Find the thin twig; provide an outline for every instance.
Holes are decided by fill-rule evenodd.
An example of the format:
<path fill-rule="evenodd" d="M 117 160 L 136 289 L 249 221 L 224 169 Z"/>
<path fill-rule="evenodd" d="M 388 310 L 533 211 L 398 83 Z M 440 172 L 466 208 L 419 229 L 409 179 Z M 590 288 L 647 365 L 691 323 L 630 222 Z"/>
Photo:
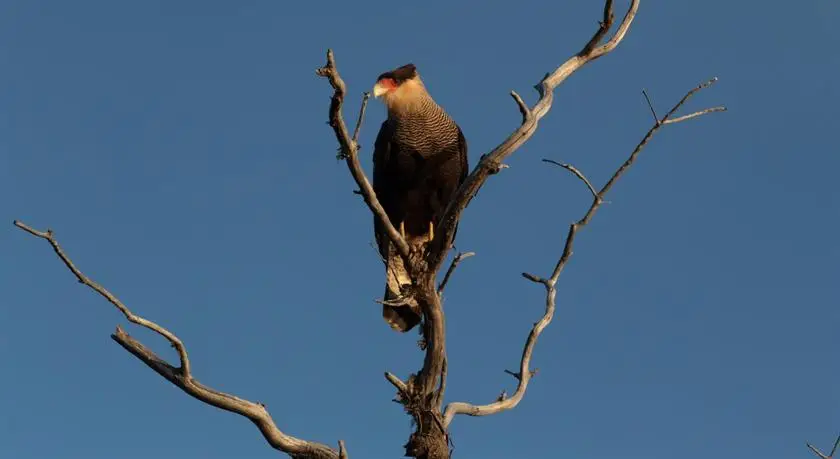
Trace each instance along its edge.
<path fill-rule="evenodd" d="M 465 253 L 458 253 L 450 265 L 445 274 L 443 279 L 440 284 L 438 288 L 438 294 L 442 293 L 450 278 L 456 267 L 460 264 L 462 260 L 474 256 L 476 252 L 467 252 Z"/>
<path fill-rule="evenodd" d="M 649 108 L 651 112 L 656 123 L 659 123 L 660 121 L 656 113 L 652 103 L 645 89 L 644 88 L 642 92 L 647 102 Z"/>
<path fill-rule="evenodd" d="M 549 159 L 543 159 L 542 161 L 556 165 L 565 169 L 569 171 L 585 183 L 590 191 L 594 198 L 598 199 L 598 193 L 597 191 L 585 175 L 576 168 L 570 164 L 560 163 L 556 161 Z"/>
<path fill-rule="evenodd" d="M 726 111 L 726 108 L 722 106 L 715 107 L 709 108 L 689 114 L 680 116 L 675 118 L 671 118 L 666 120 L 661 123 L 664 124 L 671 124 L 680 122 L 710 113 Z"/>
<path fill-rule="evenodd" d="M 361 128 L 365 114 L 367 104 L 369 100 L 370 94 L 369 92 L 364 92 L 362 100 L 360 110 L 357 121 L 352 140 L 356 147 L 357 151 L 359 150 L 358 140 Z"/>
<path fill-rule="evenodd" d="M 677 119 L 669 121 L 676 111 L 684 105 L 690 97 L 700 90 L 708 87 L 715 83 L 718 79 L 715 77 L 699 85 L 688 92 L 661 120 L 661 122 L 653 126 L 642 139 L 626 161 L 604 186 L 599 193 L 602 198 L 612 187 L 617 180 L 622 176 L 625 171 L 635 160 L 638 154 L 657 131 L 666 125 L 675 123 Z M 692 116 L 686 117 L 678 121 L 682 121 L 708 113 L 727 111 L 725 107 L 720 106 L 698 112 Z"/>
<path fill-rule="evenodd" d="M 79 282 L 91 288 L 117 308 L 126 318 L 130 322 L 144 327 L 164 337 L 177 351 L 180 359 L 180 370 L 185 378 L 191 378 L 190 362 L 185 347 L 180 339 L 172 333 L 155 323 L 132 313 L 122 302 L 102 286 L 93 281 L 81 272 L 64 252 L 55 238 L 52 230 L 40 231 L 34 229 L 21 222 L 14 220 L 14 225 L 35 236 L 47 240 L 60 259 L 75 276 Z"/>
<path fill-rule="evenodd" d="M 695 94 L 699 91 L 709 87 L 718 81 L 718 77 L 714 77 L 709 80 L 699 85 L 686 93 L 686 95 L 665 115 L 662 119 L 663 122 L 668 119 L 672 117 L 674 113 L 678 110 Z"/>
<path fill-rule="evenodd" d="M 514 372 L 510 370 L 505 369 L 504 372 L 512 376 L 517 380 L 521 380 L 521 373 L 519 372 Z M 532 377 L 536 375 L 540 369 L 536 368 L 534 370 L 530 371 L 530 376 Z"/>
<path fill-rule="evenodd" d="M 60 259 L 75 276 L 79 282 L 87 286 L 105 298 L 123 314 L 129 322 L 142 326 L 163 336 L 177 350 L 180 361 L 180 367 L 174 367 L 127 333 L 119 325 L 111 337 L 124 348 L 160 375 L 189 395 L 211 406 L 246 417 L 257 426 L 268 443 L 274 448 L 297 458 L 308 459 L 335 459 L 339 457 L 339 452 L 323 444 L 304 440 L 285 434 L 277 427 L 264 405 L 246 400 L 208 387 L 200 383 L 192 374 L 186 347 L 178 337 L 163 327 L 135 314 L 116 297 L 106 289 L 83 274 L 61 248 L 51 230 L 43 231 L 36 230 L 19 221 L 14 221 L 14 225 L 30 234 L 48 241 Z"/>
<path fill-rule="evenodd" d="M 835 453 L 840 443 L 840 436 L 839 434 L 832 448 L 831 452 L 827 455 L 821 452 L 820 450 L 809 443 L 806 443 L 807 447 L 818 456 L 822 459 L 833 459 Z"/>
<path fill-rule="evenodd" d="M 556 284 L 562 271 L 572 254 L 575 237 L 579 229 L 587 225 L 602 203 L 605 196 L 612 186 L 634 162 L 638 154 L 654 134 L 666 124 L 664 121 L 671 117 L 688 98 L 699 90 L 712 84 L 716 78 L 693 89 L 663 118 L 662 123 L 658 120 L 632 152 L 629 157 L 616 171 L 604 187 L 594 195 L 593 202 L 585 215 L 578 221 L 570 225 L 563 251 L 550 277 L 546 279 L 523 272 L 523 276 L 532 281 L 542 284 L 546 288 L 545 311 L 541 319 L 532 327 L 526 340 L 521 359 L 519 373 L 505 371 L 517 377 L 519 383 L 515 392 L 511 397 L 484 405 L 475 405 L 463 402 L 455 402 L 448 404 L 444 412 L 444 424 L 448 426 L 457 414 L 464 414 L 472 416 L 484 416 L 494 414 L 514 408 L 523 398 L 533 373 L 529 368 L 532 355 L 537 339 L 553 318 L 556 305 Z M 571 171 L 579 178 L 586 183 L 591 192 L 594 188 L 579 171 L 554 161 L 546 161 Z M 721 107 L 721 110 L 708 110 L 703 112 L 708 113 L 725 110 Z"/>

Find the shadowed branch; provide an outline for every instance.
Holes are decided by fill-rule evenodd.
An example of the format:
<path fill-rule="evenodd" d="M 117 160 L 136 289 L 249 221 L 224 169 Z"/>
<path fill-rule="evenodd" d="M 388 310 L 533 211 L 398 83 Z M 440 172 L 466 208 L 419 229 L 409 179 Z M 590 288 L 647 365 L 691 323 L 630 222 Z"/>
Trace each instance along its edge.
<path fill-rule="evenodd" d="M 438 294 L 442 293 L 454 271 L 457 267 L 464 259 L 474 256 L 476 254 L 473 252 L 461 252 L 456 255 L 446 272 L 443 279 L 440 284 L 438 288 Z"/>
<path fill-rule="evenodd" d="M 382 222 L 390 239 L 394 244 L 403 259 L 407 260 L 410 252 L 408 244 L 394 226 L 386 214 L 361 166 L 358 155 L 359 147 L 357 140 L 369 94 L 365 92 L 355 132 L 352 138 L 342 115 L 343 102 L 346 95 L 346 86 L 337 69 L 333 52 L 330 48 L 327 52 L 327 61 L 326 65 L 316 70 L 317 75 L 327 78 L 334 90 L 329 110 L 329 123 L 334 131 L 341 150 L 341 156 L 346 162 L 351 174 L 359 187 L 359 193 L 375 216 Z M 406 263 L 406 268 L 410 269 L 411 263 Z"/>
<path fill-rule="evenodd" d="M 119 325 L 111 337 L 124 348 L 160 375 L 189 395 L 204 403 L 245 417 L 254 423 L 271 446 L 295 458 L 306 459 L 335 459 L 346 456 L 342 442 L 340 442 L 341 453 L 324 444 L 303 440 L 284 433 L 277 427 L 264 405 L 246 400 L 205 386 L 193 377 L 186 347 L 178 337 L 164 327 L 135 314 L 112 293 L 82 273 L 65 253 L 55 238 L 52 230 L 42 231 L 36 230 L 19 221 L 14 221 L 14 225 L 30 234 L 47 241 L 61 260 L 74 275 L 79 282 L 89 287 L 107 300 L 121 312 L 129 322 L 142 326 L 164 337 L 177 351 L 180 361 L 180 368 L 171 365 L 133 337 L 128 334 Z"/>

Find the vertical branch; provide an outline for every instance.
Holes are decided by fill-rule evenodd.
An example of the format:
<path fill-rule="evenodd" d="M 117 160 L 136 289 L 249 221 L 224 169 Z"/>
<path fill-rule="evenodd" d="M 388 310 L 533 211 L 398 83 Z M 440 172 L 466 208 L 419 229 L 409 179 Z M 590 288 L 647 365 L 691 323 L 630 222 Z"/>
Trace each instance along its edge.
<path fill-rule="evenodd" d="M 353 137 L 351 137 L 344 121 L 342 111 L 343 102 L 346 94 L 346 85 L 338 72 L 332 50 L 327 50 L 327 64 L 315 71 L 317 75 L 327 78 L 334 90 L 329 109 L 329 123 L 333 130 L 340 146 L 341 156 L 345 160 L 349 170 L 359 188 L 365 202 L 373 213 L 383 224 L 389 237 L 404 260 L 408 259 L 410 251 L 408 244 L 397 231 L 385 212 L 361 166 L 358 156 L 358 145 L 355 139 L 360 129 L 365 107 L 369 94 L 365 94 L 356 129 Z M 406 263 L 406 267 L 409 267 L 410 263 Z"/>

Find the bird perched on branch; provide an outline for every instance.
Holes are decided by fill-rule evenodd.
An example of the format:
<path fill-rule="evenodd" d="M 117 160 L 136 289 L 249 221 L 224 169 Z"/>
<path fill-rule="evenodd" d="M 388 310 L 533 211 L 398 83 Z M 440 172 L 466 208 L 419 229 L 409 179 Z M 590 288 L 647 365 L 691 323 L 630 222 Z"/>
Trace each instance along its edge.
<path fill-rule="evenodd" d="M 388 117 L 382 124 L 376 140 L 373 156 L 373 188 L 391 222 L 410 246 L 422 245 L 446 234 L 435 234 L 435 225 L 456 191 L 468 175 L 467 143 L 461 129 L 428 93 L 414 65 L 408 64 L 379 75 L 373 90 L 374 97 L 381 98 L 387 109 Z M 383 224 L 374 216 L 374 230 L 379 251 L 386 264 L 386 289 L 383 301 L 383 318 L 393 329 L 403 332 L 409 331 L 421 321 L 422 313 L 416 301 L 408 293 L 411 282 L 399 254 L 391 242 Z M 453 237 L 458 228 L 456 224 L 453 229 Z"/>

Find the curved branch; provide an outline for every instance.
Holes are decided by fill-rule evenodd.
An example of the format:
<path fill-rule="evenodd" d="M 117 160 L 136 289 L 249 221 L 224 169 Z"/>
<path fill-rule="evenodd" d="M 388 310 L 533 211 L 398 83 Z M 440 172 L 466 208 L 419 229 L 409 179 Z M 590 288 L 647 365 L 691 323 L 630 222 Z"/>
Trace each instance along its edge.
<path fill-rule="evenodd" d="M 342 152 L 340 157 L 344 159 L 354 179 L 359 187 L 359 192 L 372 212 L 383 224 L 390 239 L 394 244 L 402 258 L 407 261 L 410 251 L 408 244 L 394 226 L 386 214 L 361 166 L 358 156 L 359 146 L 357 140 L 369 94 L 365 92 L 357 123 L 356 132 L 351 136 L 343 118 L 342 107 L 346 92 L 346 86 L 339 73 L 336 66 L 333 52 L 330 48 L 327 52 L 327 61 L 326 65 L 316 70 L 317 75 L 327 78 L 334 90 L 329 111 L 329 123 L 334 131 Z M 410 269 L 411 263 L 405 262 L 406 269 Z"/>
<path fill-rule="evenodd" d="M 449 280 L 454 271 L 457 267 L 464 259 L 474 256 L 476 252 L 459 252 L 454 258 L 446 272 L 443 279 L 438 287 L 438 294 L 441 294 L 448 283 Z"/>
<path fill-rule="evenodd" d="M 632 152 L 629 157 L 616 171 L 600 191 L 596 192 L 588 179 L 576 167 L 550 160 L 543 160 L 568 170 L 583 182 L 593 194 L 593 202 L 586 214 L 578 221 L 570 225 L 563 251 L 550 277 L 548 279 L 526 273 L 521 274 L 527 279 L 543 285 L 546 290 L 545 311 L 543 317 L 532 327 L 525 344 L 521 359 L 519 372 L 514 374 L 519 381 L 516 391 L 509 399 L 501 397 L 495 402 L 484 405 L 474 405 L 463 402 L 454 402 L 447 405 L 444 412 L 444 425 L 448 426 L 457 414 L 464 414 L 472 416 L 484 416 L 494 414 L 514 408 L 523 398 L 533 373 L 530 369 L 530 362 L 537 339 L 553 318 L 556 305 L 556 284 L 563 269 L 573 254 L 574 241 L 578 231 L 587 225 L 603 202 L 606 194 L 616 182 L 634 162 L 637 156 L 655 133 L 665 125 L 694 118 L 704 114 L 726 110 L 725 107 L 715 107 L 672 119 L 672 115 L 696 92 L 713 84 L 717 79 L 715 78 L 689 91 L 686 96 L 669 111 L 662 120 L 658 120 Z"/>
<path fill-rule="evenodd" d="M 166 339 L 178 353 L 181 364 L 180 371 L 187 378 L 191 377 L 191 369 L 189 359 L 185 347 L 179 338 L 164 328 L 144 318 L 135 315 L 117 298 L 106 289 L 83 274 L 74 264 L 64 252 L 54 237 L 52 230 L 40 231 L 34 229 L 16 220 L 12 223 L 19 228 L 37 237 L 47 240 L 60 259 L 75 276 L 79 282 L 91 288 L 115 306 L 126 318 L 130 322 L 144 327 L 157 333 Z"/>
<path fill-rule="evenodd" d="M 121 312 L 129 322 L 142 326 L 163 336 L 177 351 L 180 359 L 180 367 L 174 367 L 127 333 L 119 325 L 111 338 L 160 375 L 189 395 L 209 405 L 246 417 L 256 425 L 267 441 L 274 448 L 284 452 L 295 458 L 316 459 L 339 459 L 339 452 L 324 444 L 303 440 L 284 433 L 277 427 L 264 405 L 246 400 L 205 386 L 193 377 L 186 348 L 182 341 L 174 334 L 165 328 L 134 313 L 109 291 L 82 273 L 60 247 L 51 230 L 43 231 L 36 230 L 19 221 L 14 221 L 15 226 L 35 236 L 47 240 L 60 259 L 75 276 L 79 282 L 89 287 L 105 298 Z"/>
<path fill-rule="evenodd" d="M 441 224 L 448 227 L 441 229 L 441 234 L 450 234 L 449 228 L 458 222 L 461 214 L 478 191 L 484 184 L 488 177 L 498 170 L 502 162 L 530 138 L 536 130 L 540 119 L 548 113 L 552 105 L 554 90 L 572 74 L 587 64 L 607 54 L 616 48 L 625 36 L 631 25 L 638 9 L 640 0 L 632 0 L 627 12 L 618 27 L 614 35 L 605 44 L 598 46 L 613 25 L 613 0 L 606 0 L 602 19 L 596 32 L 583 48 L 542 80 L 536 87 L 541 97 L 530 110 L 516 93 L 512 94 L 522 116 L 522 124 L 491 152 L 483 156 L 472 172 L 458 190 L 441 217 Z M 451 241 L 437 240 L 437 250 L 433 251 L 434 259 L 429 261 L 430 266 L 437 268 L 443 261 L 446 251 Z"/>

